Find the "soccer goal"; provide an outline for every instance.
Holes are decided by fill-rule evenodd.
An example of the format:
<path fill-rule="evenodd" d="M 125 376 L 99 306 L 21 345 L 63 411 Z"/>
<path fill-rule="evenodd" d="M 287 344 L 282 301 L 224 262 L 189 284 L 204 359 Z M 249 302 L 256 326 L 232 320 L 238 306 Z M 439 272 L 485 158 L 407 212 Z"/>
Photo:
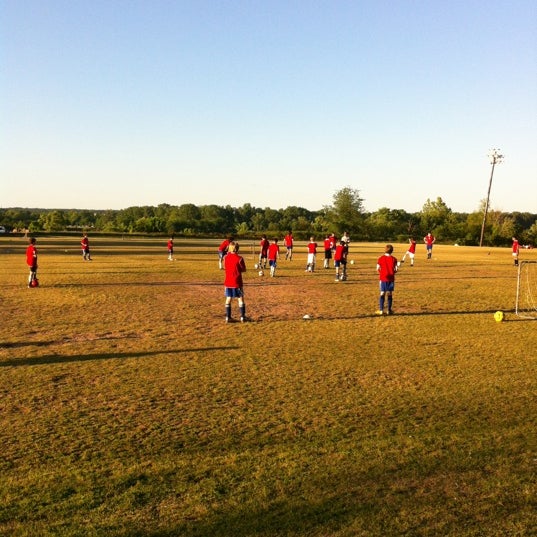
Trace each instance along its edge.
<path fill-rule="evenodd" d="M 537 319 L 537 261 L 520 261 L 518 268 L 516 303 L 515 312 L 517 316 L 529 319 Z"/>

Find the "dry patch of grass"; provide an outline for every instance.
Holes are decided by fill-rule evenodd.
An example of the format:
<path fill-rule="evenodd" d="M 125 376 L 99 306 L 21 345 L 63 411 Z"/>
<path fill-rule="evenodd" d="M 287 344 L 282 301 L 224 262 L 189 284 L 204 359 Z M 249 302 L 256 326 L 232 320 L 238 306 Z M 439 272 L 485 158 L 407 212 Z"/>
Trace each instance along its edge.
<path fill-rule="evenodd" d="M 2 447 L 0 494 L 0 534 L 11 535 L 355 536 L 360 535 L 530 535 L 537 524 L 535 472 L 537 468 L 536 414 L 536 324 L 513 316 L 516 278 L 507 249 L 486 250 L 435 246 L 435 259 L 429 262 L 419 255 L 414 268 L 404 265 L 397 279 L 393 318 L 376 318 L 377 290 L 375 264 L 382 245 L 353 244 L 349 282 L 333 282 L 333 269 L 305 274 L 305 252 L 299 247 L 292 262 L 281 261 L 276 278 L 259 277 L 253 269 L 246 277 L 246 300 L 251 323 L 225 325 L 222 278 L 212 243 L 186 243 L 177 249 L 177 263 L 167 263 L 165 247 L 149 240 L 139 244 L 95 244 L 93 263 L 83 263 L 73 246 L 56 239 L 42 242 L 40 289 L 25 289 L 26 269 L 20 252 L 2 255 L 3 320 L 0 341 L 0 440 Z M 491 314 L 500 308 L 508 312 L 506 323 L 495 323 Z M 247 265 L 256 262 L 247 251 Z M 301 320 L 307 312 L 314 320 Z"/>

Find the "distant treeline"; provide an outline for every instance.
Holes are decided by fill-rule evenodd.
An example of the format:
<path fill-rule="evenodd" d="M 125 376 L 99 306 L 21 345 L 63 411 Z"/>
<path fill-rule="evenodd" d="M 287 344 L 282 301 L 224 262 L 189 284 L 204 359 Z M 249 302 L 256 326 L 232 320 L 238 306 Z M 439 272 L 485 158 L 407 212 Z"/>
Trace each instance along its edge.
<path fill-rule="evenodd" d="M 320 241 L 327 233 L 349 231 L 353 241 L 405 241 L 412 236 L 418 239 L 430 231 L 442 242 L 457 243 L 461 245 L 478 245 L 483 221 L 483 208 L 471 213 L 455 213 L 438 197 L 434 202 L 428 199 L 420 212 L 409 213 L 401 209 L 382 208 L 374 212 L 366 212 L 358 191 L 347 187 L 333 194 L 333 203 L 316 212 L 294 206 L 283 209 L 258 208 L 246 203 L 241 207 L 190 204 L 131 207 L 119 210 L 73 210 L 13 208 L 0 209 L 0 224 L 8 231 L 39 233 L 70 232 L 153 234 L 200 237 L 233 235 L 237 237 L 254 238 L 264 234 L 270 237 L 282 237 L 287 230 L 292 230 L 296 239 L 306 239 L 313 234 Z M 483 244 L 498 246 L 509 245 L 514 235 L 524 244 L 537 244 L 537 214 L 513 212 L 507 213 L 491 210 L 487 216 Z"/>

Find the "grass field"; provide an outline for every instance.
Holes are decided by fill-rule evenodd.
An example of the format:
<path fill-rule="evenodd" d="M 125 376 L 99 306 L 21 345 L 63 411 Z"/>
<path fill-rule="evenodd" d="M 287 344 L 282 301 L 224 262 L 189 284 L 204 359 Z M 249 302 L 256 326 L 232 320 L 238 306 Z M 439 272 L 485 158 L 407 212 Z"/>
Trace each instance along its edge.
<path fill-rule="evenodd" d="M 0 238 L 1 318 L 0 335 L 0 536 L 266 536 L 537 536 L 537 323 L 514 316 L 516 277 L 509 250 L 435 245 L 433 259 L 426 262 L 424 246 L 419 246 L 415 266 L 403 265 L 397 277 L 393 317 L 376 317 L 378 286 L 375 266 L 382 244 L 351 244 L 349 281 L 334 283 L 334 270 L 324 271 L 320 254 L 316 274 L 305 274 L 305 245 L 296 248 L 293 262 L 280 261 L 275 279 L 256 275 L 250 241 L 241 245 L 249 269 L 244 282 L 249 323 L 224 324 L 223 273 L 217 269 L 216 241 L 176 241 L 176 262 L 167 261 L 166 240 L 92 239 L 92 262 L 82 262 L 77 238 L 38 238 L 40 288 L 26 289 L 25 242 L 17 237 Z M 494 311 L 506 311 L 505 323 L 494 322 Z M 537 259 L 537 250 L 521 253 L 522 259 Z M 399 258 L 406 248 L 396 244 L 394 254 Z"/>

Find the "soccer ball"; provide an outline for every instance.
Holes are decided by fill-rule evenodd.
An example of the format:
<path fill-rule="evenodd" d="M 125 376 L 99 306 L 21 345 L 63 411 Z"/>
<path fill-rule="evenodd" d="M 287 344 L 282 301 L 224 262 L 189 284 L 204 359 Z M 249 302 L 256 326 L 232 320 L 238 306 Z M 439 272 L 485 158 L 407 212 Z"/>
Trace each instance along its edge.
<path fill-rule="evenodd" d="M 502 322 L 504 319 L 504 315 L 503 311 L 496 311 L 494 314 L 494 318 L 496 322 Z"/>
<path fill-rule="evenodd" d="M 303 317 L 304 320 L 311 320 L 311 316 L 309 314 L 305 314 Z"/>
<path fill-rule="evenodd" d="M 258 276 L 263 276 L 264 274 L 263 270 L 260 270 L 258 274 L 260 275 Z"/>
<path fill-rule="evenodd" d="M 256 263 L 254 266 L 255 269 L 257 270 L 259 267 L 260 266 Z"/>
<path fill-rule="evenodd" d="M 30 283 L 30 287 L 34 288 L 39 286 L 39 283 L 37 279 L 32 279 Z"/>

